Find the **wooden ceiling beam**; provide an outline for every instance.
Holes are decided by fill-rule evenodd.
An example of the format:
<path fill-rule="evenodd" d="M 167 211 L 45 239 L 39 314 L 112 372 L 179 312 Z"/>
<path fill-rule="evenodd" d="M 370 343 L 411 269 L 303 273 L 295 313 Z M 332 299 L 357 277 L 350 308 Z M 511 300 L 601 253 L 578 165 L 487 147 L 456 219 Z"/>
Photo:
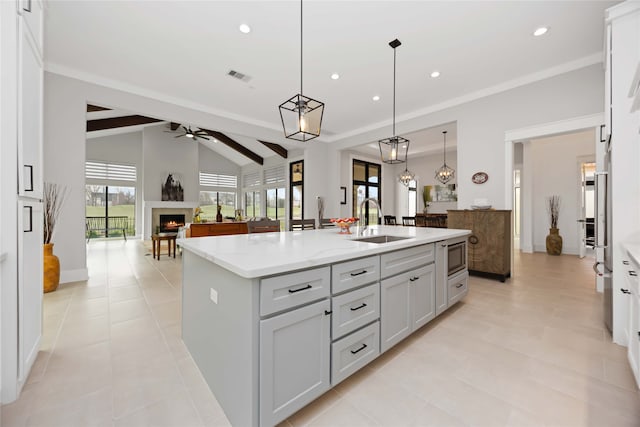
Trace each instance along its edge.
<path fill-rule="evenodd" d="M 126 116 L 91 120 L 87 120 L 86 131 L 89 132 L 124 127 L 140 125 L 161 122 L 162 120 L 139 115 Z"/>
<path fill-rule="evenodd" d="M 180 123 L 172 122 L 170 122 L 170 127 L 171 131 L 175 131 L 180 127 Z"/>
<path fill-rule="evenodd" d="M 288 150 L 280 145 L 279 144 L 258 140 L 258 142 L 259 142 L 267 147 L 282 157 L 286 159 L 288 156 Z"/>
<path fill-rule="evenodd" d="M 87 112 L 93 112 L 100 111 L 111 110 L 110 108 L 98 106 L 90 104 L 87 104 Z"/>
<path fill-rule="evenodd" d="M 244 156 L 261 165 L 265 164 L 264 163 L 264 159 L 259 155 L 245 147 L 226 135 L 220 132 L 200 128 L 206 132 L 220 142 L 228 146 Z"/>

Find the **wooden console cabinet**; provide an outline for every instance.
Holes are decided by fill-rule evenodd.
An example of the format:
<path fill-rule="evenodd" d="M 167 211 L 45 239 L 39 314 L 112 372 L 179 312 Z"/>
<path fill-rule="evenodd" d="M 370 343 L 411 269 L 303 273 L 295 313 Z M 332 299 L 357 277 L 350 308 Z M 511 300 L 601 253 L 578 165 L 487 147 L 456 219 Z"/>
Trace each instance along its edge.
<path fill-rule="evenodd" d="M 223 222 L 221 223 L 194 223 L 190 225 L 190 233 L 191 237 L 216 236 L 224 235 L 247 234 L 248 232 L 247 222 Z"/>
<path fill-rule="evenodd" d="M 470 273 L 480 275 L 497 278 L 503 282 L 510 276 L 511 256 L 511 210 L 448 210 L 448 228 L 473 230 L 468 240 L 468 269 Z"/>

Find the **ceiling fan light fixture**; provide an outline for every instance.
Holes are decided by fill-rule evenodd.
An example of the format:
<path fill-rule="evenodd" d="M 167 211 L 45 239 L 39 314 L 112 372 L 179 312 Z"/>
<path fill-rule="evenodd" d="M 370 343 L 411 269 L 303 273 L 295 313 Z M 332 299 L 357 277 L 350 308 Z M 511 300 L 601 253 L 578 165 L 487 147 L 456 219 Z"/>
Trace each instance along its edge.
<path fill-rule="evenodd" d="M 396 90 L 396 48 L 402 44 L 398 39 L 395 39 L 388 44 L 392 47 L 394 55 L 393 70 L 393 136 L 388 138 L 382 139 L 378 141 L 381 157 L 381 161 L 388 164 L 406 163 L 409 147 L 409 140 L 400 136 L 396 136 L 395 123 L 395 112 Z"/>
<path fill-rule="evenodd" d="M 446 130 L 442 132 L 444 141 L 443 156 L 443 165 L 436 171 L 435 176 L 436 180 L 437 180 L 443 184 L 446 184 L 455 177 L 455 170 L 449 167 L 446 163 L 446 136 L 447 132 Z"/>
<path fill-rule="evenodd" d="M 324 103 L 312 98 L 303 95 L 303 9 L 301 0 L 300 3 L 300 92 L 279 105 L 279 110 L 284 133 L 286 138 L 305 142 L 320 136 L 324 107 Z"/>

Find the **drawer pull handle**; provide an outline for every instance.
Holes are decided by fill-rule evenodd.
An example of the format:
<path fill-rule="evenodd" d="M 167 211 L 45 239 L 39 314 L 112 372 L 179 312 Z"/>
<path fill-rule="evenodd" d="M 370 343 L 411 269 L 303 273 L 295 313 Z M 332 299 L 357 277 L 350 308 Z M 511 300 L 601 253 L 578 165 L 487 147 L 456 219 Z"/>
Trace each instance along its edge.
<path fill-rule="evenodd" d="M 296 293 L 304 290 L 311 289 L 312 287 L 309 283 L 307 286 L 297 289 L 289 289 L 288 292 L 291 293 Z"/>
<path fill-rule="evenodd" d="M 460 288 L 465 285 L 463 284 L 465 283 L 459 283 L 461 284 L 456 285 L 456 288 Z"/>
<path fill-rule="evenodd" d="M 355 311 L 363 308 L 367 306 L 367 304 L 365 303 L 363 303 L 359 306 L 354 308 L 350 308 L 351 311 Z"/>
<path fill-rule="evenodd" d="M 409 279 L 412 283 L 413 282 L 419 279 L 419 277 L 413 277 Z"/>
<path fill-rule="evenodd" d="M 349 274 L 353 277 L 361 275 L 367 273 L 367 270 L 362 270 L 361 272 L 355 273 L 351 273 Z"/>
<path fill-rule="evenodd" d="M 355 354 L 363 350 L 367 347 L 367 345 L 363 343 L 361 347 L 356 350 L 351 350 L 351 353 L 354 354 Z"/>
<path fill-rule="evenodd" d="M 474 235 L 471 235 L 468 239 L 469 243 L 473 244 L 477 244 L 479 241 L 478 237 Z"/>
<path fill-rule="evenodd" d="M 622 293 L 626 294 L 630 294 L 631 292 L 627 289 L 622 288 L 620 289 Z"/>
<path fill-rule="evenodd" d="M 332 311 L 325 310 L 324 313 L 325 315 L 329 315 L 332 314 Z"/>
<path fill-rule="evenodd" d="M 628 274 L 631 276 L 637 276 L 637 273 L 635 271 L 631 270 L 627 272 L 629 273 Z"/>
<path fill-rule="evenodd" d="M 623 265 L 629 265 L 630 264 L 629 261 L 624 260 L 622 261 Z"/>

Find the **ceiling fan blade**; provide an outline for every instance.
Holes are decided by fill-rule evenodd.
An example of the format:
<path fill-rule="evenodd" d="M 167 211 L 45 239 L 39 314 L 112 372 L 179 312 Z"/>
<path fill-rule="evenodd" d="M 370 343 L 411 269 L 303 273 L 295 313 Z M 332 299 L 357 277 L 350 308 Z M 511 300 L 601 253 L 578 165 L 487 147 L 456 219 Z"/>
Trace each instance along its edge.
<path fill-rule="evenodd" d="M 178 135 L 174 136 L 174 138 L 177 138 L 185 136 L 183 135 Z"/>
<path fill-rule="evenodd" d="M 210 140 L 211 139 L 207 136 L 205 136 L 202 135 L 198 137 L 206 140 Z"/>

